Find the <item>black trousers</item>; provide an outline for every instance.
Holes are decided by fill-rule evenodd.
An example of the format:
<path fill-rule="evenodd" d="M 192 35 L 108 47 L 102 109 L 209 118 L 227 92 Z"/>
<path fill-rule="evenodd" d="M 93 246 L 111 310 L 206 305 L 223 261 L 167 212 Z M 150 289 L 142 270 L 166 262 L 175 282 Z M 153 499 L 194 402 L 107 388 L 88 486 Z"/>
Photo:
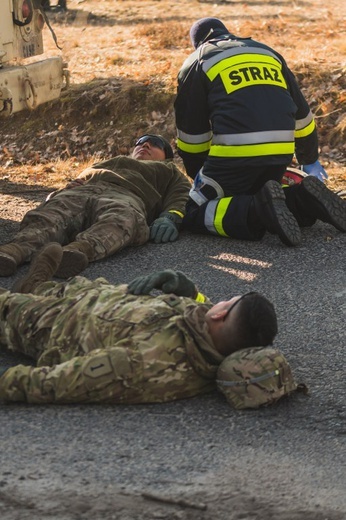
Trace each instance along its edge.
<path fill-rule="evenodd" d="M 268 180 L 275 180 L 281 183 L 282 176 L 286 170 L 286 166 L 278 166 L 269 168 L 255 169 L 255 181 L 253 187 L 248 193 L 231 195 L 216 199 L 212 199 L 200 205 L 196 203 L 190 198 L 186 207 L 186 214 L 183 221 L 183 227 L 195 233 L 218 235 L 237 239 L 254 241 L 263 238 L 266 230 L 254 208 L 254 194 L 261 189 Z M 284 188 L 287 206 L 301 227 L 313 225 L 316 219 L 306 214 L 297 194 L 300 188 L 299 184 L 294 186 Z M 210 187 L 206 186 L 204 195 L 208 197 L 211 193 Z"/>

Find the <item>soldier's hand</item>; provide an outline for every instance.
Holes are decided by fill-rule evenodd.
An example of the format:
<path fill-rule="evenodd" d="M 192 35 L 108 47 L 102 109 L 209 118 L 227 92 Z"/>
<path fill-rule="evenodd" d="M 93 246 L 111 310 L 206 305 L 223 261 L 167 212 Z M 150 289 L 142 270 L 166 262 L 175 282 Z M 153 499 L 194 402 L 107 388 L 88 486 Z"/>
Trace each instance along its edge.
<path fill-rule="evenodd" d="M 164 212 L 151 224 L 150 229 L 150 239 L 157 243 L 163 243 L 172 242 L 177 240 L 179 234 L 178 229 L 183 219 L 176 214 L 169 212 Z"/>
<path fill-rule="evenodd" d="M 179 271 L 167 270 L 159 271 L 146 276 L 141 276 L 134 279 L 128 286 L 128 292 L 135 295 L 148 294 L 154 289 L 158 289 L 165 293 L 172 293 L 181 296 L 185 296 L 193 298 L 197 295 L 197 290 L 195 284 L 183 273 Z"/>

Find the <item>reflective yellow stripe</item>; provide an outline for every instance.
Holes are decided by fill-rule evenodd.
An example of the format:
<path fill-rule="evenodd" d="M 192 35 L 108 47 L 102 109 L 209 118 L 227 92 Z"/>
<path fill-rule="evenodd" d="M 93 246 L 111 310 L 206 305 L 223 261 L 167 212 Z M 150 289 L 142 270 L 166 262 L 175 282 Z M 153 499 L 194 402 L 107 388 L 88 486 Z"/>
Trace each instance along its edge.
<path fill-rule="evenodd" d="M 206 142 L 198 144 L 189 144 L 178 139 L 177 141 L 177 145 L 180 150 L 190 153 L 199 153 L 209 151 L 210 147 L 211 141 Z"/>
<path fill-rule="evenodd" d="M 181 212 L 177 210 L 170 210 L 167 212 L 177 214 L 179 217 L 184 218 L 184 214 Z"/>
<path fill-rule="evenodd" d="M 212 81 L 224 70 L 227 68 L 235 67 L 247 63 L 259 63 L 266 64 L 272 66 L 281 68 L 281 63 L 276 59 L 270 56 L 265 55 L 261 54 L 250 54 L 241 54 L 224 59 L 215 64 L 213 67 L 211 67 L 207 73 L 208 78 Z"/>
<path fill-rule="evenodd" d="M 231 146 L 225 146 L 215 145 L 211 146 L 209 153 L 210 156 L 219 157 L 250 157 L 272 155 L 278 155 L 293 154 L 295 149 L 294 141 L 289 143 L 284 142 L 282 143 L 273 143 L 249 145 Z"/>
<path fill-rule="evenodd" d="M 214 219 L 214 226 L 217 233 L 222 236 L 228 236 L 223 227 L 222 222 L 225 215 L 232 200 L 232 197 L 224 197 L 219 200 L 216 211 Z"/>
<path fill-rule="evenodd" d="M 198 292 L 197 296 L 195 297 L 195 301 L 202 303 L 204 303 L 206 301 L 206 297 L 201 293 Z"/>
<path fill-rule="evenodd" d="M 311 134 L 315 129 L 316 127 L 314 119 L 311 123 L 302 129 L 300 130 L 295 130 L 294 134 L 296 138 L 300 138 L 305 137 Z"/>

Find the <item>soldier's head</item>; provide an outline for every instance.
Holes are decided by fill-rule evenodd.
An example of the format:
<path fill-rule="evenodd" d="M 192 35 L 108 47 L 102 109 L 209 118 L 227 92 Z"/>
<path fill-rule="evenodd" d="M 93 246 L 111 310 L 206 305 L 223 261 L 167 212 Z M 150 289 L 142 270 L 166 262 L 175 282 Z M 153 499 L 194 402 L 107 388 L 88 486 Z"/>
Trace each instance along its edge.
<path fill-rule="evenodd" d="M 162 135 L 154 134 L 144 134 L 136 140 L 134 149 L 132 153 L 132 158 L 140 160 L 152 160 L 161 161 L 169 159 L 173 159 L 173 150 L 170 144 Z"/>
<path fill-rule="evenodd" d="M 216 349 L 222 354 L 226 356 L 240 349 L 259 346 L 265 347 L 272 344 L 277 332 L 277 318 L 273 304 L 267 298 L 256 292 L 250 292 L 240 296 L 236 296 L 227 301 L 222 301 L 212 307 L 206 314 L 206 321 Z"/>
<path fill-rule="evenodd" d="M 191 42 L 195 49 L 196 49 L 203 43 L 207 41 L 212 38 L 214 38 L 223 34 L 229 34 L 228 30 L 225 26 L 222 21 L 217 18 L 211 17 L 208 17 L 197 20 L 192 26 L 190 30 L 190 36 Z"/>

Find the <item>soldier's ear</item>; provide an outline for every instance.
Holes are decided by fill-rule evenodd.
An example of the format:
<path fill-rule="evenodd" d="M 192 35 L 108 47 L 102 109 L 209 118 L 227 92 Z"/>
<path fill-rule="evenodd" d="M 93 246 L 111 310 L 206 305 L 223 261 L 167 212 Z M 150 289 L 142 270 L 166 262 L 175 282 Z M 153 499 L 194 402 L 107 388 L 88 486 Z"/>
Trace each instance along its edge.
<path fill-rule="evenodd" d="M 228 309 L 222 309 L 224 310 L 220 310 L 210 315 L 210 319 L 214 321 L 223 321 L 224 318 L 228 312 Z"/>

